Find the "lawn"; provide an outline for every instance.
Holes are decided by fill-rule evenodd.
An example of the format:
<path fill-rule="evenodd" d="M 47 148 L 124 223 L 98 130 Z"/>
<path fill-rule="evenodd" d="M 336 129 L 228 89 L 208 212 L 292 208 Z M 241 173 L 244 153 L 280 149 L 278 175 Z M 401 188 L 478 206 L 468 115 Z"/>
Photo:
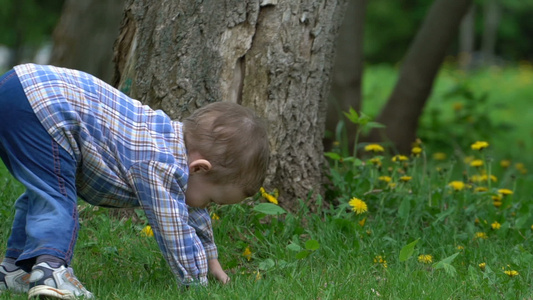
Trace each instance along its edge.
<path fill-rule="evenodd" d="M 334 151 L 327 156 L 332 166 L 327 170 L 332 183 L 319 212 L 311 212 L 302 200 L 297 212 L 289 213 L 275 205 L 275 191 L 267 191 L 238 205 L 212 208 L 213 225 L 222 264 L 232 279 L 226 287 L 212 280 L 209 286 L 180 290 L 162 257 L 153 238 L 145 234 L 145 222 L 141 211 L 136 218 L 110 217 L 110 211 L 80 203 L 81 229 L 73 266 L 78 278 L 100 299 L 503 299 L 531 299 L 533 279 L 533 259 L 531 238 L 533 233 L 531 159 L 523 155 L 532 148 L 530 139 L 533 108 L 531 104 L 533 73 L 527 64 L 515 68 L 486 70 L 468 76 L 452 68 L 442 70 L 424 118 L 422 132 L 425 137 L 411 156 L 393 156 L 379 146 L 359 145 L 367 148 L 364 157 L 356 158 Z M 394 68 L 376 66 L 368 68 L 365 80 L 365 97 L 372 100 L 364 108 L 370 116 L 375 115 L 394 83 Z M 13 212 L 12 202 L 22 191 L 21 187 L 0 167 L 0 238 L 6 242 Z M 495 126 L 489 137 L 475 124 L 483 116 Z M 23 299 L 27 297 L 5 293 L 0 299 Z M 438 121 L 431 118 L 431 110 L 441 110 Z M 457 101 L 470 111 L 458 113 Z M 485 93 L 489 96 L 484 102 L 479 99 Z M 450 137 L 449 141 L 442 138 L 443 131 Z M 0 253 L 6 249 L 4 241 L 0 246 Z M 465 90 L 475 95 L 469 98 Z M 479 139 L 487 144 L 474 143 Z"/>

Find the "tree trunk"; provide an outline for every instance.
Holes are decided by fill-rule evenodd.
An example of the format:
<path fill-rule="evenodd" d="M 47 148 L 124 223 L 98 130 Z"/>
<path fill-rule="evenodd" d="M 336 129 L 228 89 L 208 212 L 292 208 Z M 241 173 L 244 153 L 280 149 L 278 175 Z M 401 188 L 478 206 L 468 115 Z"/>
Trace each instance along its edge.
<path fill-rule="evenodd" d="M 475 5 L 476 4 L 472 3 L 467 13 L 464 17 L 462 21 L 460 26 L 459 43 L 459 67 L 464 70 L 469 70 L 472 66 L 472 61 L 475 44 Z"/>
<path fill-rule="evenodd" d="M 360 113 L 361 107 L 361 87 L 363 75 L 363 54 L 364 26 L 366 10 L 366 0 L 350 0 L 348 4 L 342 25 L 340 29 L 337 42 L 336 55 L 333 71 L 332 82 L 330 96 L 328 100 L 328 107 L 326 119 L 326 130 L 334 134 L 336 130 L 337 125 L 340 120 L 345 120 L 347 143 L 349 147 L 353 146 L 355 139 L 356 125 L 346 120 L 343 113 L 348 111 L 350 107 Z M 330 150 L 335 139 L 335 135 L 334 137 L 324 139 L 324 146 L 326 150 Z"/>
<path fill-rule="evenodd" d="M 54 44 L 50 63 L 54 65 L 72 68 L 84 71 L 96 76 L 105 81 L 110 82 L 112 78 L 113 72 L 112 60 L 113 56 L 113 44 L 119 32 L 119 27 L 124 7 L 125 0 L 115 0 L 111 1 L 105 0 L 67 0 L 64 5 L 62 14 L 58 24 L 55 29 L 53 34 Z"/>
<path fill-rule="evenodd" d="M 416 137 L 416 133 L 419 118 L 432 89 L 433 82 L 444 59 L 448 48 L 456 35 L 461 21 L 471 5 L 472 0 L 435 0 L 408 51 L 400 71 L 400 76 L 388 101 L 376 121 L 386 125 L 386 129 L 371 131 L 370 141 L 390 141 L 399 153 L 408 153 Z"/>
<path fill-rule="evenodd" d="M 280 192 L 280 204 L 291 209 L 296 203 L 297 197 L 306 200 L 309 193 L 322 194 L 323 149 L 322 144 L 330 71 L 333 61 L 334 40 L 342 17 L 345 1 L 318 1 L 248 0 L 196 1 L 191 0 L 156 2 L 145 0 L 129 0 L 126 5 L 125 17 L 115 49 L 116 72 L 114 82 L 121 90 L 153 107 L 162 109 L 173 118 L 182 119 L 199 107 L 214 101 L 231 101 L 253 108 L 268 121 L 271 149 L 271 163 L 265 184 L 266 190 L 278 188 Z"/>
<path fill-rule="evenodd" d="M 498 0 L 489 0 L 484 3 L 483 24 L 483 32 L 481 50 L 482 54 L 483 64 L 488 65 L 493 64 L 495 60 L 495 51 L 499 25 L 501 16 L 500 7 Z"/>

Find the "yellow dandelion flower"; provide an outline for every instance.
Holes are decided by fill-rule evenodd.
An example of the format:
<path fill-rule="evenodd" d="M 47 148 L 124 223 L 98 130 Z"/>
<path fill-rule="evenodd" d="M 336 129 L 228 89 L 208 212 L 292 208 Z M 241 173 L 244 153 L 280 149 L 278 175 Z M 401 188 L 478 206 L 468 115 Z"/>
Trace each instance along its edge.
<path fill-rule="evenodd" d="M 527 173 L 527 169 L 526 169 L 524 164 L 522 163 L 517 163 L 516 162 L 515 167 L 521 174 L 525 174 Z"/>
<path fill-rule="evenodd" d="M 447 157 L 446 153 L 442 152 L 437 152 L 432 155 L 432 156 L 434 160 L 438 160 L 441 161 L 446 159 Z"/>
<path fill-rule="evenodd" d="M 513 277 L 519 275 L 519 273 L 515 270 L 508 270 L 503 272 L 510 277 Z"/>
<path fill-rule="evenodd" d="M 502 203 L 501 201 L 493 201 L 493 205 L 497 208 L 501 207 Z"/>
<path fill-rule="evenodd" d="M 488 239 L 488 237 L 486 233 L 484 232 L 476 232 L 475 234 L 475 238 L 478 239 Z"/>
<path fill-rule="evenodd" d="M 483 262 L 479 264 L 479 268 L 483 271 L 485 270 L 486 264 L 487 263 Z"/>
<path fill-rule="evenodd" d="M 485 141 L 476 141 L 475 143 L 471 145 L 472 150 L 476 150 L 480 151 L 489 146 L 489 143 Z"/>
<path fill-rule="evenodd" d="M 427 254 L 423 254 L 418 256 L 418 260 L 419 262 L 427 264 L 432 263 L 433 259 L 432 255 Z"/>
<path fill-rule="evenodd" d="M 513 191 L 509 189 L 500 189 L 499 188 L 498 193 L 505 196 L 506 195 L 512 195 L 513 193 Z"/>
<path fill-rule="evenodd" d="M 411 180 L 413 178 L 410 176 L 404 176 L 400 177 L 400 180 L 404 182 L 407 182 Z"/>
<path fill-rule="evenodd" d="M 462 104 L 464 103 L 456 102 L 454 103 L 453 104 L 453 109 L 454 111 L 458 111 L 462 110 L 464 105 Z"/>
<path fill-rule="evenodd" d="M 493 195 L 492 198 L 493 201 L 502 201 L 503 197 L 501 194 L 497 194 L 499 195 Z"/>
<path fill-rule="evenodd" d="M 474 192 L 487 192 L 488 190 L 488 188 L 486 187 L 476 187 L 474 190 Z"/>
<path fill-rule="evenodd" d="M 533 225 L 531 225 L 531 229 L 533 230 Z"/>
<path fill-rule="evenodd" d="M 253 275 L 254 273 L 255 275 L 255 280 L 257 281 L 262 279 L 263 278 L 261 273 L 258 271 L 254 271 Z"/>
<path fill-rule="evenodd" d="M 500 166 L 503 168 L 507 168 L 511 165 L 511 161 L 509 160 L 501 160 L 500 162 Z"/>
<path fill-rule="evenodd" d="M 489 180 L 489 176 L 485 174 L 484 174 L 479 177 L 479 181 L 481 181 L 485 182 Z M 492 176 L 491 174 L 490 179 L 492 182 L 497 182 L 497 177 L 493 175 Z"/>
<path fill-rule="evenodd" d="M 454 191 L 459 191 L 463 190 L 465 186 L 464 182 L 460 181 L 453 181 L 448 184 Z"/>
<path fill-rule="evenodd" d="M 379 176 L 378 179 L 380 181 L 382 181 L 388 183 L 393 179 L 389 176 Z"/>
<path fill-rule="evenodd" d="M 264 188 L 262 186 L 260 189 L 261 196 L 268 201 L 272 203 L 277 205 L 278 203 L 277 197 L 266 192 Z"/>
<path fill-rule="evenodd" d="M 387 268 L 387 262 L 384 258 L 384 257 L 380 255 L 376 255 L 378 256 L 375 256 L 373 260 L 375 264 L 380 264 L 385 268 Z"/>
<path fill-rule="evenodd" d="M 498 222 L 496 221 L 491 224 L 491 228 L 494 230 L 497 230 L 501 228 L 501 224 Z"/>
<path fill-rule="evenodd" d="M 220 218 L 217 214 L 213 212 L 212 214 L 211 212 L 211 219 L 216 221 L 217 220 L 221 219 Z"/>
<path fill-rule="evenodd" d="M 470 181 L 475 183 L 480 182 L 481 182 L 481 176 L 479 175 L 473 175 L 470 177 Z"/>
<path fill-rule="evenodd" d="M 475 160 L 473 160 L 470 164 L 470 166 L 475 167 L 479 167 L 483 166 L 483 160 L 477 159 Z"/>
<path fill-rule="evenodd" d="M 368 208 L 366 203 L 363 201 L 355 197 L 353 197 L 349 202 L 348 204 L 352 207 L 352 209 L 357 215 L 367 212 Z"/>
<path fill-rule="evenodd" d="M 463 161 L 466 164 L 470 164 L 475 158 L 474 156 L 468 156 L 464 158 Z"/>
<path fill-rule="evenodd" d="M 250 261 L 252 257 L 252 253 L 249 247 L 246 247 L 242 254 L 242 256 L 243 256 L 249 261 Z"/>
<path fill-rule="evenodd" d="M 416 156 L 420 155 L 421 151 L 422 153 L 422 148 L 417 146 L 416 146 L 412 148 L 411 153 Z"/>
<path fill-rule="evenodd" d="M 462 251 L 460 250 L 464 250 L 464 246 L 460 245 L 459 244 L 456 248 L 458 249 L 456 250 Z"/>
<path fill-rule="evenodd" d="M 153 237 L 154 235 L 153 231 L 150 225 L 148 225 L 144 227 L 141 231 L 141 235 L 142 235 L 146 237 Z"/>
<path fill-rule="evenodd" d="M 366 222 L 366 218 L 364 218 L 357 223 L 362 227 L 364 227 L 364 226 Z"/>
<path fill-rule="evenodd" d="M 370 144 L 365 146 L 364 150 L 368 152 L 373 152 L 375 153 L 380 152 L 384 152 L 384 148 L 381 145 L 377 144 Z"/>
<path fill-rule="evenodd" d="M 392 182 L 391 181 L 388 185 L 389 190 L 390 189 L 392 189 L 396 188 L 397 184 Z"/>
<path fill-rule="evenodd" d="M 375 157 L 371 159 L 370 158 L 369 162 L 374 165 L 379 166 L 381 166 L 382 165 L 381 158 L 377 157 Z"/>
<path fill-rule="evenodd" d="M 408 157 L 404 155 L 396 155 L 394 156 L 393 156 L 391 160 L 394 162 L 408 161 Z"/>

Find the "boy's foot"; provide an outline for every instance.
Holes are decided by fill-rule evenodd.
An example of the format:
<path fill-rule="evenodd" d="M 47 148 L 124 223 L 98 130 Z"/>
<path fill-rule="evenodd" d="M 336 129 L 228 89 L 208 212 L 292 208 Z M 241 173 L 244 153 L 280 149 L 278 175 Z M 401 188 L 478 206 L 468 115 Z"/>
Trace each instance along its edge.
<path fill-rule="evenodd" d="M 45 262 L 43 262 L 33 266 L 30 279 L 29 299 L 33 298 L 33 297 L 57 299 L 76 299 L 79 297 L 83 297 L 87 299 L 93 299 L 93 294 L 85 289 L 83 285 L 79 281 L 74 274 L 72 268 L 63 266 L 56 268 L 54 268 Z"/>
<path fill-rule="evenodd" d="M 5 290 L 8 290 L 17 293 L 24 293 L 28 292 L 29 288 L 29 280 L 30 274 L 26 272 L 19 268 L 15 270 L 11 271 L 7 271 L 5 267 L 0 265 L 0 293 Z"/>

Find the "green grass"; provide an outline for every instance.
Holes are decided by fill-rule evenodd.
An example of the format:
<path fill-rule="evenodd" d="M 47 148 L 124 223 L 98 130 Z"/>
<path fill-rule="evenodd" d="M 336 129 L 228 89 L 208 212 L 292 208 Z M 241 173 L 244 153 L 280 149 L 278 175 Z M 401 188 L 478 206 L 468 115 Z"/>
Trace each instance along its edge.
<path fill-rule="evenodd" d="M 530 199 L 533 192 L 532 177 L 527 173 L 523 174 L 512 165 L 508 168 L 499 167 L 499 158 L 505 158 L 526 163 L 526 167 L 533 170 L 524 151 L 516 151 L 506 143 L 514 136 L 528 140 L 529 119 L 513 118 L 512 112 L 531 113 L 528 96 L 533 94 L 506 86 L 519 82 L 520 69 L 509 69 L 496 76 L 488 71 L 475 74 L 472 80 L 476 94 L 484 84 L 495 102 L 505 95 L 516 95 L 505 100 L 508 109 L 491 115 L 491 122 L 515 121 L 516 127 L 511 131 L 494 132 L 494 136 L 506 137 L 505 142 L 498 139 L 489 140 L 490 148 L 480 152 L 461 145 L 449 152 L 446 160 L 438 161 L 431 158 L 441 144 L 429 142 L 424 144 L 422 157 L 409 157 L 407 162 L 393 162 L 387 154 L 369 154 L 361 160 L 345 156 L 331 162 L 330 176 L 333 186 L 328 190 L 325 208 L 313 213 L 301 202 L 298 212 L 275 215 L 272 206 L 258 204 L 267 200 L 260 196 L 238 205 L 211 208 L 220 219 L 213 221 L 221 263 L 233 280 L 225 287 L 212 280 L 209 286 L 180 291 L 153 238 L 142 236 L 144 222 L 110 217 L 108 210 L 80 203 L 81 229 L 73 265 L 77 277 L 100 299 L 517 299 L 530 299 L 533 291 L 532 216 L 533 206 Z M 0 167 L 0 241 L 0 252 L 4 251 L 13 214 L 13 203 L 23 189 Z M 447 110 L 453 101 L 466 101 L 462 98 L 446 100 L 438 98 L 456 84 L 455 77 L 463 75 L 445 69 L 435 90 L 435 108 Z M 393 70 L 382 67 L 370 71 L 366 85 L 376 84 L 381 77 L 386 91 L 394 81 Z M 368 212 L 358 215 L 350 209 L 348 202 L 354 196 L 368 204 Z M 481 169 L 470 167 L 459 154 L 483 159 L 486 165 Z M 503 197 L 501 207 L 494 207 L 492 197 L 497 195 L 500 188 L 511 189 L 514 194 Z M 498 178 L 495 182 L 476 181 L 474 176 L 490 169 L 490 173 Z M 461 133 L 459 126 L 452 127 L 453 113 L 449 112 L 440 122 Z M 456 192 L 448 185 L 452 181 L 462 181 L 471 185 Z M 4 293 L 0 299 L 26 299 L 25 295 Z M 417 261 L 420 254 L 432 255 L 432 263 L 427 264 Z M 378 178 L 384 175 L 390 176 L 394 189 Z M 381 167 L 371 164 L 368 159 L 381 157 Z M 504 270 L 515 270 L 520 275 L 509 277 Z M 379 254 L 386 260 L 386 265 L 374 261 Z M 251 250 L 250 261 L 242 254 L 247 247 Z M 388 94 L 376 88 L 372 97 Z M 403 175 L 410 175 L 412 179 L 404 183 L 399 179 Z M 487 239 L 475 238 L 478 232 L 486 233 Z M 496 220 L 502 227 L 495 230 L 490 227 Z M 487 191 L 475 192 L 475 187 L 487 187 Z M 527 141 L 521 147 L 532 150 Z M 479 266 L 480 262 L 486 264 L 484 272 Z M 406 246 L 414 241 L 419 241 L 412 247 Z M 367 86 L 367 97 L 373 89 Z"/>

